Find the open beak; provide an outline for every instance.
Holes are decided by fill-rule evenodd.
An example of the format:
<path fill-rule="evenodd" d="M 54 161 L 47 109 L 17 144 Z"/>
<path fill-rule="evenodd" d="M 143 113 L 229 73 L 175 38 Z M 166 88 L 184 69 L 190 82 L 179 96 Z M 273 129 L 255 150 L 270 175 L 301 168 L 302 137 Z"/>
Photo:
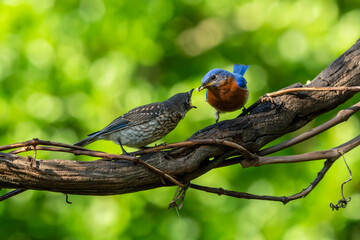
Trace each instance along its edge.
<path fill-rule="evenodd" d="M 192 104 L 190 101 L 190 107 L 193 108 L 197 109 L 197 107 L 193 105 Z"/>
<path fill-rule="evenodd" d="M 196 106 L 192 105 L 191 99 L 190 101 L 190 107 L 193 108 L 198 108 Z M 194 90 L 195 89 L 191 89 L 189 92 L 190 96 L 192 96 L 192 94 Z"/>
<path fill-rule="evenodd" d="M 194 90 L 194 88 L 189 91 L 188 92 L 188 93 L 191 97 Z"/>

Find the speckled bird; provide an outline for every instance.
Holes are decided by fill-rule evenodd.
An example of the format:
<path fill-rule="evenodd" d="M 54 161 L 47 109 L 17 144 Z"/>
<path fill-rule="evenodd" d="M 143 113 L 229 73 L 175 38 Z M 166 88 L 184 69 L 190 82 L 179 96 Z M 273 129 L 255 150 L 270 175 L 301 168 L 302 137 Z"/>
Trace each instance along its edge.
<path fill-rule="evenodd" d="M 196 107 L 192 105 L 191 100 L 193 89 L 188 92 L 179 93 L 171 97 L 166 101 L 153 103 L 137 107 L 122 115 L 113 121 L 102 130 L 89 134 L 87 138 L 73 144 L 79 146 L 84 146 L 98 140 L 110 140 L 122 147 L 123 154 L 128 154 L 123 147 L 123 145 L 136 148 L 140 148 L 145 146 L 162 138 L 172 131 L 185 116 L 189 110 Z"/>
<path fill-rule="evenodd" d="M 200 91 L 206 88 L 206 101 L 215 109 L 215 113 L 216 123 L 219 119 L 219 113 L 226 112 L 231 112 L 239 109 L 243 107 L 247 101 L 249 96 L 249 91 L 247 88 L 247 82 L 243 76 L 249 67 L 249 65 L 236 64 L 234 65 L 233 74 L 225 70 L 217 68 L 210 71 L 204 76 L 202 80 L 202 85 L 196 91 Z"/>

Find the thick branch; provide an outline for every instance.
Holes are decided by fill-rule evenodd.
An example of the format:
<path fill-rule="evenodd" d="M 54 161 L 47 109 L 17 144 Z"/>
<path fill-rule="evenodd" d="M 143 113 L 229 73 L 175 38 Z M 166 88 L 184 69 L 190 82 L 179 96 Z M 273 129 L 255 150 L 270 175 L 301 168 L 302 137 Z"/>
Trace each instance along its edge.
<path fill-rule="evenodd" d="M 84 162 L 65 160 L 34 160 L 33 165 L 29 163 L 27 158 L 12 154 L 0 154 L 0 188 L 36 189 L 76 194 L 106 195 L 126 193 L 159 187 L 173 184 L 142 165 L 126 161 L 98 161 Z M 235 143 L 252 152 L 256 152 L 266 144 L 283 135 L 296 130 L 307 124 L 316 117 L 332 109 L 345 102 L 354 95 L 356 91 L 301 91 L 296 93 L 281 96 L 274 98 L 274 104 L 267 102 L 257 105 L 246 115 L 209 126 L 194 134 L 189 140 L 194 141 L 206 139 L 217 139 Z M 139 157 L 140 160 L 179 180 L 189 181 L 203 174 L 212 158 L 218 159 L 217 163 L 222 161 L 229 156 L 229 150 L 233 147 L 221 145 L 195 145 L 178 148 L 165 152 L 145 153 Z M 307 87 L 347 87 L 360 86 L 360 43 L 359 41 L 348 50 L 315 78 Z M 240 149 L 230 153 L 238 156 Z"/>

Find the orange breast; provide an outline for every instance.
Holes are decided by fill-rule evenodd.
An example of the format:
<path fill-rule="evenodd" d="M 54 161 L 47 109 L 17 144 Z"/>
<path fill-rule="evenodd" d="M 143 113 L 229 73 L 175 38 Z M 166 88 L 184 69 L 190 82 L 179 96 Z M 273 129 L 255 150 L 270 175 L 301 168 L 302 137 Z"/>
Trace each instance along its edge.
<path fill-rule="evenodd" d="M 218 111 L 221 112 L 231 112 L 239 109 L 244 106 L 248 99 L 249 93 L 247 89 L 241 88 L 237 85 L 236 81 L 232 81 L 230 84 L 224 85 L 218 88 L 208 88 L 207 99 L 208 103 Z"/>

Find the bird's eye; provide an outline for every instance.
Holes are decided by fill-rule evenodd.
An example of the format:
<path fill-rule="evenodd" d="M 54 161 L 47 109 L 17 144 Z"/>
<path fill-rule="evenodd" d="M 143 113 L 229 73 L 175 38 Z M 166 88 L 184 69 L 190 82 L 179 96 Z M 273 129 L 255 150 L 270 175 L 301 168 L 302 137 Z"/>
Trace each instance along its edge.
<path fill-rule="evenodd" d="M 211 75 L 210 79 L 211 78 L 213 81 L 216 77 L 216 76 L 215 74 Z"/>

